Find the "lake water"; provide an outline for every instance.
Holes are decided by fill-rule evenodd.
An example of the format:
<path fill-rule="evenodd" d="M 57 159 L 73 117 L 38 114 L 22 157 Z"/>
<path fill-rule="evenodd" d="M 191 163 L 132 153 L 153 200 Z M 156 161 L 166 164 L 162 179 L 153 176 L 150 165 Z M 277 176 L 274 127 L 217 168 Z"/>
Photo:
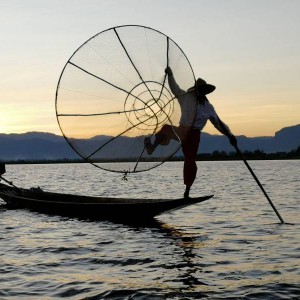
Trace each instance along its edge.
<path fill-rule="evenodd" d="M 300 220 L 299 216 L 300 192 L 300 160 L 290 161 L 249 161 L 252 168 L 285 221 L 292 224 L 281 224 L 243 162 L 198 162 L 198 175 L 190 196 L 214 194 L 214 199 L 158 217 L 152 224 L 120 224 L 104 220 L 87 220 L 42 214 L 25 210 L 9 210 L 0 205 L 0 299 L 220 299 L 300 299 Z M 108 173 L 86 164 L 29 165 L 8 165 L 5 177 L 21 187 L 40 187 L 48 191 L 107 196 L 158 198 L 180 198 L 184 190 L 182 179 L 182 162 L 170 162 L 148 172 L 130 175 L 127 181 L 122 180 L 122 174 Z"/>

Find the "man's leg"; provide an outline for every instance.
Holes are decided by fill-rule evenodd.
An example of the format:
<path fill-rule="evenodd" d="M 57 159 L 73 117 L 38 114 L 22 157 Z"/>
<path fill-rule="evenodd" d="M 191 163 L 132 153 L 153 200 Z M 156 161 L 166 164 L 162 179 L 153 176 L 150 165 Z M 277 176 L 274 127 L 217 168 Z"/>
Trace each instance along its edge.
<path fill-rule="evenodd" d="M 144 140 L 145 147 L 148 154 L 149 155 L 150 155 L 154 152 L 158 145 L 167 145 L 169 144 L 171 139 L 177 139 L 177 137 L 174 131 L 174 130 L 173 126 L 167 124 L 162 127 L 162 129 L 155 135 L 155 139 L 153 145 L 151 142 L 151 138 L 149 137 Z"/>
<path fill-rule="evenodd" d="M 186 189 L 184 194 L 184 198 L 188 198 L 189 196 L 190 189 L 196 177 L 197 171 L 196 158 L 200 141 L 200 131 L 193 128 L 187 136 L 182 145 L 182 147 L 184 155 L 184 170 L 183 168 L 184 184 L 186 185 Z"/>

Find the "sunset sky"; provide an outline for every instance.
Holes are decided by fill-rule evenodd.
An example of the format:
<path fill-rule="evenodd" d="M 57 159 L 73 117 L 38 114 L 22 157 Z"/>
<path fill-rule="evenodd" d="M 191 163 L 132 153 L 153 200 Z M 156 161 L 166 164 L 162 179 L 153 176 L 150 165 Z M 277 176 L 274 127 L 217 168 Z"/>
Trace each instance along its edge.
<path fill-rule="evenodd" d="M 217 89 L 209 98 L 223 121 L 228 124 L 234 134 L 250 136 L 271 136 L 281 128 L 300 123 L 300 0 L 188 0 L 29 0 L 0 0 L 0 88 L 0 133 L 22 133 L 30 131 L 40 131 L 61 134 L 56 120 L 55 107 L 55 95 L 58 79 L 67 60 L 82 43 L 97 33 L 114 26 L 134 24 L 148 26 L 166 34 L 182 48 L 189 60 L 196 75 L 215 85 Z M 204 131 L 211 133 L 217 133 L 210 124 Z"/>

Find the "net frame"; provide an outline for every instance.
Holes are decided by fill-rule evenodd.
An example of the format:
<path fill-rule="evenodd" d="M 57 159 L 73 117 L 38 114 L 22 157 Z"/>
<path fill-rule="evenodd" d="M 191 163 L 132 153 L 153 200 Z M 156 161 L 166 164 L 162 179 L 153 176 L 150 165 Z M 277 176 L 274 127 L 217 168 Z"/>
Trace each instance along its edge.
<path fill-rule="evenodd" d="M 163 36 L 167 40 L 166 59 L 166 67 L 169 66 L 169 47 L 170 41 L 177 47 L 187 62 L 193 77 L 194 83 L 196 80 L 192 66 L 186 55 L 176 42 L 168 36 L 160 31 L 146 26 L 131 24 L 133 25 L 122 25 L 109 28 L 96 34 L 87 40 L 76 49 L 65 64 L 60 74 L 56 90 L 55 99 L 55 108 L 57 121 L 60 129 L 65 139 L 74 152 L 78 154 L 82 159 L 100 169 L 107 171 L 119 173 L 135 173 L 147 171 L 156 168 L 168 160 L 177 153 L 181 147 L 180 143 L 174 152 L 162 159 L 154 165 L 146 169 L 137 170 L 137 166 L 140 162 L 143 152 L 139 156 L 136 161 L 136 164 L 133 170 L 114 170 L 101 165 L 90 159 L 93 155 L 106 145 L 103 145 L 87 156 L 84 156 L 72 143 L 65 133 L 59 118 L 68 115 L 58 113 L 58 104 L 59 92 L 62 79 L 67 66 L 72 65 L 82 71 L 120 90 L 123 90 L 127 95 L 126 99 L 124 102 L 124 109 L 123 113 L 130 113 L 130 110 L 126 110 L 126 102 L 130 96 L 131 96 L 138 100 L 138 97 L 131 92 L 135 87 L 131 90 L 129 92 L 97 76 L 85 70 L 71 61 L 74 56 L 86 45 L 91 41 L 103 34 L 112 30 L 114 31 L 122 47 L 141 80 L 140 84 L 145 86 L 149 93 L 152 97 L 151 101 L 155 101 L 156 98 L 153 96 L 151 91 L 148 86 L 149 80 L 144 80 L 139 72 L 126 49 L 117 31 L 126 27 L 138 27 L 155 32 L 156 33 Z M 161 86 L 161 90 L 156 90 L 159 94 L 158 100 L 164 92 L 172 95 L 171 91 L 167 89 L 166 84 L 167 74 L 165 74 Z M 169 114 L 166 114 L 162 108 L 160 107 L 165 115 L 164 119 L 168 119 L 173 127 L 173 125 L 169 118 Z M 108 143 L 125 133 L 123 132 L 117 136 L 112 138 Z M 73 116 L 87 116 L 83 114 L 73 114 Z M 173 95 L 169 102 L 174 101 L 175 97 Z M 151 110 L 152 105 L 144 104 Z M 89 114 L 89 116 L 96 116 L 101 114 Z M 157 128 L 158 124 L 156 122 L 154 132 Z M 131 111 L 136 114 L 137 109 Z M 134 127 L 139 125 L 132 124 Z M 127 121 L 131 122 L 129 117 Z M 111 112 L 112 114 L 117 112 Z M 142 123 L 147 121 L 144 120 Z"/>

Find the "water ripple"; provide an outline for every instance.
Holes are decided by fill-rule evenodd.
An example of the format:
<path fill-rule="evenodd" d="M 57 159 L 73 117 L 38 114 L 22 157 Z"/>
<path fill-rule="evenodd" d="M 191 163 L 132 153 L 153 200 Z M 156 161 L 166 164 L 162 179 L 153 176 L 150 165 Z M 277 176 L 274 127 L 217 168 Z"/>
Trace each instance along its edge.
<path fill-rule="evenodd" d="M 300 292 L 299 254 L 300 250 L 299 195 L 299 161 L 283 161 L 263 162 L 250 162 L 285 219 L 295 225 L 281 225 L 271 208 L 242 163 L 236 162 L 202 162 L 192 194 L 215 194 L 214 198 L 207 202 L 163 215 L 149 224 L 121 224 L 105 221 L 52 216 L 24 210 L 9 210 L 0 205 L 0 299 L 57 299 L 61 298 L 80 299 L 298 299 Z M 151 172 L 128 178 L 130 182 L 122 182 L 118 175 L 103 173 L 87 165 L 16 165 L 7 167 L 7 176 L 16 184 L 24 187 L 39 186 L 47 190 L 81 194 L 101 195 L 105 194 L 135 197 L 139 194 L 149 198 L 154 196 L 170 198 L 182 194 L 183 186 L 181 179 L 182 162 L 166 164 Z"/>

